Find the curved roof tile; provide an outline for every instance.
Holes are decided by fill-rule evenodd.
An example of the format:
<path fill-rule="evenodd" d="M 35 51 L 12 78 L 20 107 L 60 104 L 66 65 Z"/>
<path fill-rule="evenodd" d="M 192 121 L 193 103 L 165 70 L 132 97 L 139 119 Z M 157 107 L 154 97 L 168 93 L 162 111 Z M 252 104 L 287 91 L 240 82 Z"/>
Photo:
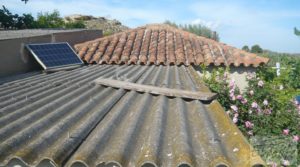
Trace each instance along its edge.
<path fill-rule="evenodd" d="M 75 49 L 79 55 L 85 62 L 93 64 L 95 63 L 102 64 L 135 64 L 148 65 L 152 64 L 159 65 L 197 65 L 202 64 L 220 66 L 220 65 L 231 66 L 252 66 L 256 67 L 263 64 L 265 64 L 270 60 L 267 58 L 261 57 L 227 45 L 207 38 L 203 37 L 163 24 L 151 24 L 112 35 L 83 43 L 75 45 Z"/>

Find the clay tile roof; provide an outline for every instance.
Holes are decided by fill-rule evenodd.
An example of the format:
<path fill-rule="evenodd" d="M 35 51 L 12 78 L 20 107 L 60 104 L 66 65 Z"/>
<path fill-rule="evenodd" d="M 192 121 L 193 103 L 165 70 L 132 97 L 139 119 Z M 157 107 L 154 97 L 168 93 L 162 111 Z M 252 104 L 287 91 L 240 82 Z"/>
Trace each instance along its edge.
<path fill-rule="evenodd" d="M 220 65 L 231 66 L 252 66 L 256 67 L 267 63 L 269 59 L 252 54 L 216 41 L 187 32 L 164 24 L 151 24 L 112 35 L 83 43 L 75 45 L 75 48 L 80 57 L 86 62 L 92 64 L 134 64 L 149 65 L 153 64 L 158 65 L 197 65 L 202 64 L 220 66 Z"/>

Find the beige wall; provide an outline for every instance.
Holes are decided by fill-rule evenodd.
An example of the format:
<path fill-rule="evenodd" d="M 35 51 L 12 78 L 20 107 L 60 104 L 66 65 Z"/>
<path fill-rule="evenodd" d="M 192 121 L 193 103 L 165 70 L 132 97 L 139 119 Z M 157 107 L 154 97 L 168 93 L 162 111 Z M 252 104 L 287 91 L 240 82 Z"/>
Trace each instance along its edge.
<path fill-rule="evenodd" d="M 246 67 L 240 66 L 242 67 L 230 67 L 230 73 L 229 75 L 230 79 L 234 79 L 236 83 L 239 88 L 239 89 L 243 91 L 247 86 L 246 76 L 250 73 L 253 73 L 257 70 L 253 67 Z M 196 67 L 194 67 L 199 75 L 202 77 L 203 75 L 203 73 L 200 67 L 198 66 Z M 209 66 L 207 69 L 208 74 L 209 76 L 213 69 L 218 68 L 214 66 Z"/>
<path fill-rule="evenodd" d="M 19 74 L 42 69 L 40 66 L 28 52 L 25 48 L 25 45 L 31 43 L 40 43 L 63 42 L 68 42 L 72 46 L 75 44 L 98 38 L 103 36 L 101 30 L 81 30 L 83 31 L 65 32 L 55 33 L 47 35 L 36 36 L 32 37 L 17 38 L 13 39 L 0 40 L 0 77 L 10 76 L 15 74 Z"/>
<path fill-rule="evenodd" d="M 98 38 L 103 37 L 102 30 L 83 30 L 81 31 L 68 32 L 62 33 L 56 33 L 52 34 L 52 42 L 63 42 L 67 41 L 72 47 L 76 44 L 84 42 Z"/>

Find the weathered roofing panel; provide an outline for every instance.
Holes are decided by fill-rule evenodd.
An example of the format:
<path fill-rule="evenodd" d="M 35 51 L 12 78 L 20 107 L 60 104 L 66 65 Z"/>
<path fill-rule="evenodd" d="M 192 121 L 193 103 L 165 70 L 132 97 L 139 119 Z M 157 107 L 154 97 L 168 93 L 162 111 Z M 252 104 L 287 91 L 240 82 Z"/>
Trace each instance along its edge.
<path fill-rule="evenodd" d="M 159 24 L 153 24 L 126 31 L 106 37 L 76 45 L 75 47 L 80 57 L 86 62 L 92 64 L 139 64 L 144 65 L 148 64 L 165 65 L 196 65 L 203 64 L 221 66 L 219 65 L 232 66 L 252 66 L 256 67 L 267 63 L 269 59 L 235 48 L 219 42 L 184 31 L 167 25 Z"/>
<path fill-rule="evenodd" d="M 95 65 L 84 67 L 70 71 L 63 71 L 50 74 L 41 74 L 3 84 L 0 88 L 0 165 L 57 166 L 150 166 L 216 166 L 220 165 L 235 166 L 250 166 L 263 163 L 259 156 L 255 153 L 237 128 L 229 119 L 218 102 L 204 103 L 198 100 L 190 100 L 125 90 L 102 86 L 95 84 L 94 80 L 100 77 L 114 79 L 155 86 L 194 91 L 204 91 L 205 89 L 194 76 L 194 71 L 190 68 L 182 66 L 144 66 L 134 65 L 130 66 Z"/>
<path fill-rule="evenodd" d="M 26 29 L 22 30 L 1 30 L 0 33 L 0 40 L 14 39 L 17 38 L 31 37 L 35 36 L 50 35 L 48 34 L 58 33 L 73 32 L 85 30 L 86 29 Z"/>

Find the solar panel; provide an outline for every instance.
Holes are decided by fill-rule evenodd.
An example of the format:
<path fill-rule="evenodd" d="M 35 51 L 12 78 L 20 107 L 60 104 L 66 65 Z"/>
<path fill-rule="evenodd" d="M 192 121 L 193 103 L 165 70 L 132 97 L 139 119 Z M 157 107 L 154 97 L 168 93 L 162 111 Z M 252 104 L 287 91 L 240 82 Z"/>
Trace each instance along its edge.
<path fill-rule="evenodd" d="M 67 42 L 63 42 L 65 43 L 50 43 L 30 44 L 26 45 L 26 46 L 31 53 L 32 53 L 35 58 L 42 66 L 45 70 L 53 69 L 58 68 L 71 66 L 78 65 L 82 65 L 83 63 L 82 61 L 77 55 Z"/>

